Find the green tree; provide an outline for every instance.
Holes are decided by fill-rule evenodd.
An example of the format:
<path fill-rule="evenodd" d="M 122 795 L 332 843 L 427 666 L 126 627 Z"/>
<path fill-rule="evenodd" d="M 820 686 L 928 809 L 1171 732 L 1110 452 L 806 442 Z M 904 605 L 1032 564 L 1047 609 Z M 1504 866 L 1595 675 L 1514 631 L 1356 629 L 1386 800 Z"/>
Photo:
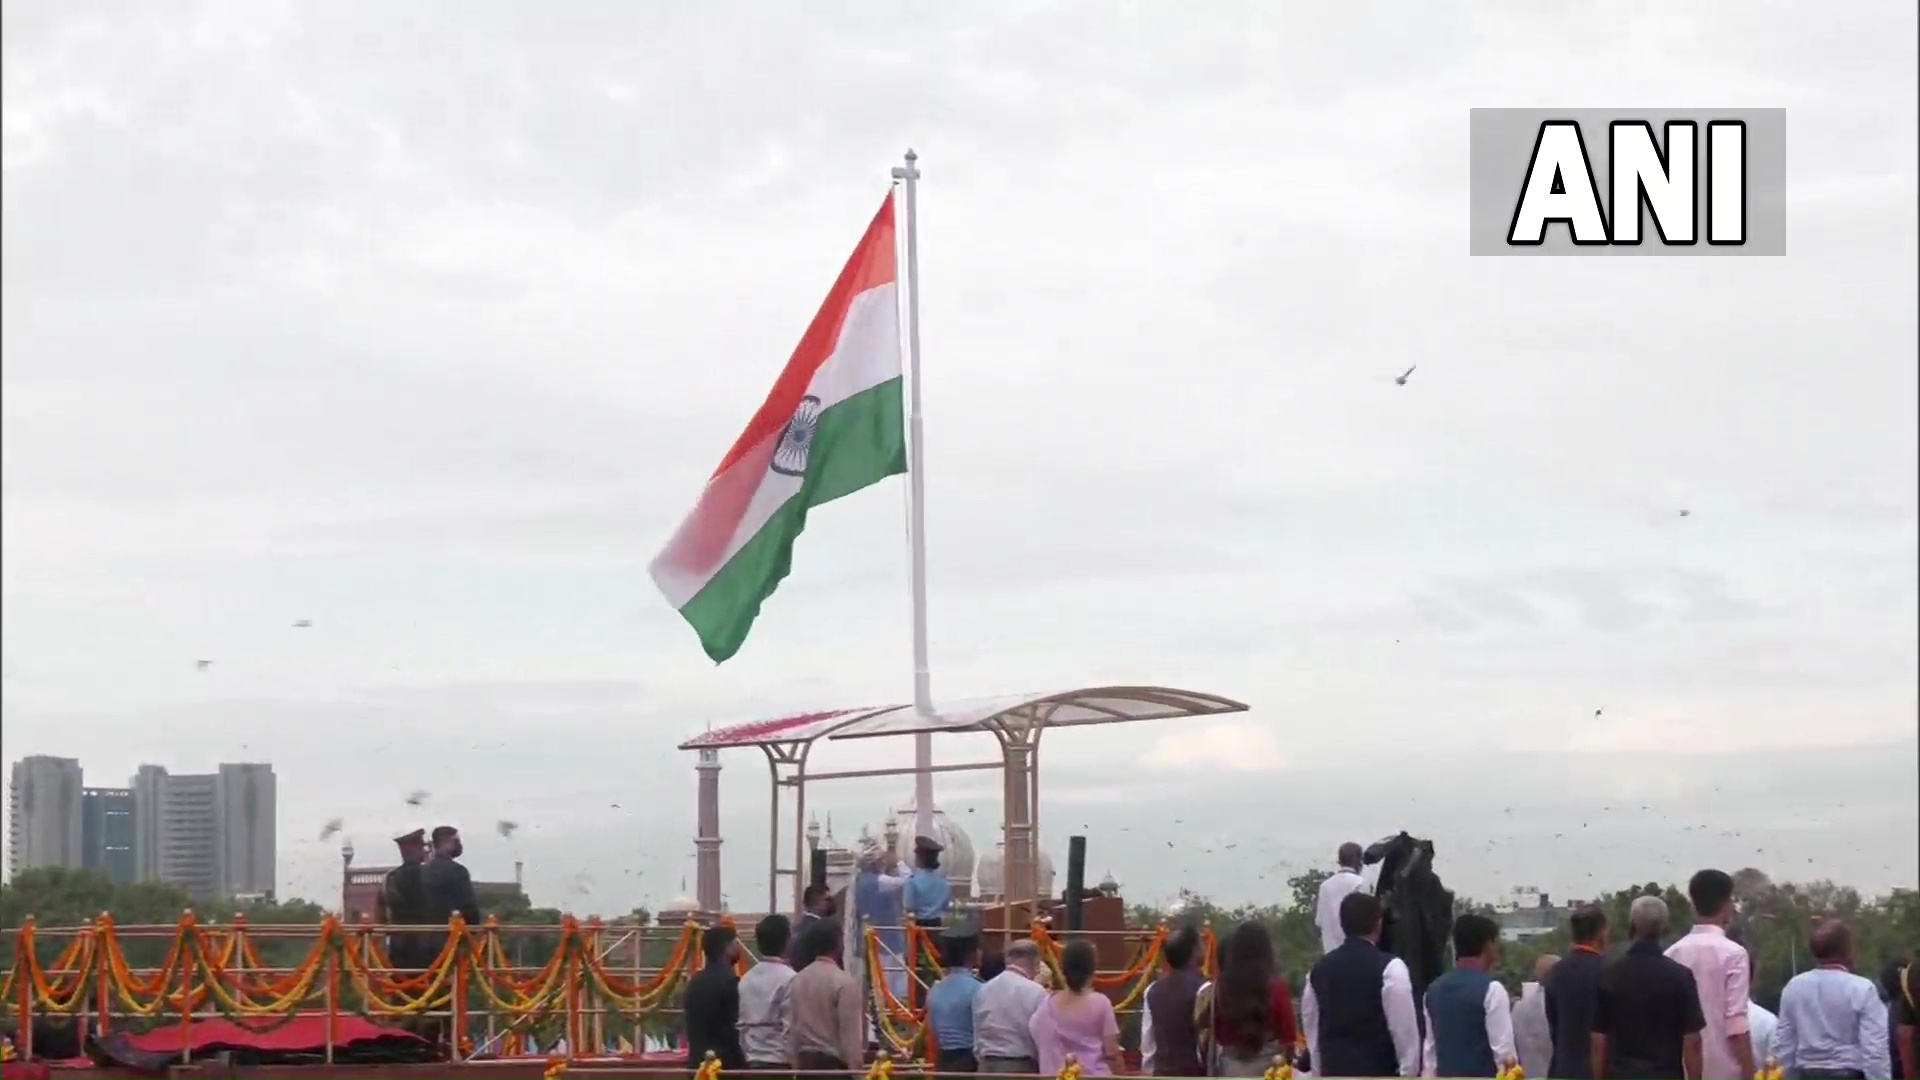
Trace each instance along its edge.
<path fill-rule="evenodd" d="M 155 881 L 118 885 L 99 872 L 67 868 L 35 868 L 0 886 L 0 927 L 16 932 L 32 914 L 36 927 L 36 955 L 50 963 L 71 939 L 73 930 L 92 925 L 102 913 L 110 914 L 120 928 L 173 928 L 188 909 L 204 926 L 230 925 L 236 915 L 244 915 L 250 927 L 262 928 L 318 925 L 325 913 L 318 904 L 296 899 L 282 903 L 213 901 L 196 905 L 184 891 Z M 256 931 L 252 939 L 264 965 L 291 969 L 311 954 L 315 940 L 312 934 L 274 934 Z M 170 934 L 127 932 L 121 941 L 130 964 L 142 968 L 159 967 L 173 942 Z M 7 932 L 1 963 L 12 966 L 17 934 Z"/>
<path fill-rule="evenodd" d="M 1326 880 L 1332 876 L 1331 872 L 1319 869 L 1310 869 L 1287 879 L 1287 885 L 1292 901 L 1292 909 L 1306 913 L 1310 916 L 1315 912 L 1318 901 L 1319 889 Z"/>

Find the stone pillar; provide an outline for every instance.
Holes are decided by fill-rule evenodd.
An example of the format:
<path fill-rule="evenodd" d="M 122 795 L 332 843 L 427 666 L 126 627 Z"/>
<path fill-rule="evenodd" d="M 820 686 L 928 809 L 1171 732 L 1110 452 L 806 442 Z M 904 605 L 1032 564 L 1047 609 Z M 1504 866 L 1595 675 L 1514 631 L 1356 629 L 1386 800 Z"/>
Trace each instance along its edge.
<path fill-rule="evenodd" d="M 1005 747 L 1003 811 L 1006 824 L 1006 847 L 1002 869 L 1002 890 L 1006 902 L 1018 904 L 1032 901 L 1037 884 L 1036 862 L 1030 800 L 1031 747 L 1025 744 L 1009 742 Z"/>
<path fill-rule="evenodd" d="M 339 909 L 343 919 L 351 918 L 350 909 L 352 890 L 352 864 L 356 853 L 350 837 L 343 841 L 340 851 L 342 860 L 341 901 Z"/>
<path fill-rule="evenodd" d="M 718 787 L 721 766 L 715 749 L 703 749 L 698 752 L 697 774 L 696 903 L 702 911 L 712 913 L 720 911 L 723 905 L 720 854 L 721 841 L 719 820 Z"/>

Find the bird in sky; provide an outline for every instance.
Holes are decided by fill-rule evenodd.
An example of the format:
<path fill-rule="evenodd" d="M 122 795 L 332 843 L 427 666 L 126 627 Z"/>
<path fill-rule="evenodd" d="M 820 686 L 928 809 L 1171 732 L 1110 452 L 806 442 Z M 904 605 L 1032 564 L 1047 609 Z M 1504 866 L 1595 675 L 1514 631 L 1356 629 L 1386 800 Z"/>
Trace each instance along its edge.
<path fill-rule="evenodd" d="M 292 624 L 294 628 L 311 628 L 313 624 L 310 619 L 299 619 Z"/>
<path fill-rule="evenodd" d="M 1680 509 L 1678 512 L 1678 516 L 1684 518 L 1691 516 L 1691 511 L 1688 509 Z"/>
<path fill-rule="evenodd" d="M 424 790 L 415 790 L 408 795 L 405 802 L 408 806 L 417 808 L 423 805 L 430 797 L 430 793 Z"/>
<path fill-rule="evenodd" d="M 326 824 L 320 827 L 320 840 L 330 840 L 339 835 L 341 829 L 347 824 L 338 818 L 328 818 Z"/>
<path fill-rule="evenodd" d="M 1406 385 L 1409 378 L 1417 368 L 1417 365 L 1410 367 L 1403 373 L 1395 378 L 1395 383 L 1402 386 Z"/>
<path fill-rule="evenodd" d="M 211 659 L 201 659 L 196 661 L 196 668 L 200 671 L 205 671 L 209 669 L 213 662 Z"/>
<path fill-rule="evenodd" d="M 519 827 L 517 823 L 506 819 L 502 819 L 497 822 L 496 827 L 498 834 L 504 838 L 511 838 L 513 834 Z"/>
<path fill-rule="evenodd" d="M 1602 716 L 1603 710 L 1601 709 L 1596 709 L 1594 713 L 1594 717 L 1598 718 Z"/>

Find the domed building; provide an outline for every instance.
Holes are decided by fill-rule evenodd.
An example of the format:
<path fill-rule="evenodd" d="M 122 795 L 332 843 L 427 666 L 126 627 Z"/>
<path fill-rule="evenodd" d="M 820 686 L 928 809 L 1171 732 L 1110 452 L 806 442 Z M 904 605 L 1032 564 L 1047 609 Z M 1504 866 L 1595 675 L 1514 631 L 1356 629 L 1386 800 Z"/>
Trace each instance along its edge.
<path fill-rule="evenodd" d="M 995 902 L 1004 901 L 1004 838 L 995 843 L 995 850 L 979 860 L 976 872 L 975 897 L 983 901 Z M 1040 897 L 1047 898 L 1057 895 L 1055 887 L 1055 865 L 1050 856 L 1043 851 L 1038 854 L 1035 868 L 1037 892 Z"/>
<path fill-rule="evenodd" d="M 974 885 L 976 866 L 976 856 L 973 841 L 957 821 L 936 806 L 932 812 L 933 838 L 944 846 L 939 861 L 947 876 L 955 901 L 967 901 L 975 898 Z M 913 846 L 918 809 L 916 800 L 910 797 L 903 807 L 892 812 L 885 821 L 882 833 L 886 844 L 908 867 L 913 865 Z"/>
<path fill-rule="evenodd" d="M 662 926 L 678 926 L 697 919 L 700 914 L 699 905 L 696 900 L 686 894 L 686 882 L 682 878 L 680 894 L 656 915 L 656 921 Z"/>

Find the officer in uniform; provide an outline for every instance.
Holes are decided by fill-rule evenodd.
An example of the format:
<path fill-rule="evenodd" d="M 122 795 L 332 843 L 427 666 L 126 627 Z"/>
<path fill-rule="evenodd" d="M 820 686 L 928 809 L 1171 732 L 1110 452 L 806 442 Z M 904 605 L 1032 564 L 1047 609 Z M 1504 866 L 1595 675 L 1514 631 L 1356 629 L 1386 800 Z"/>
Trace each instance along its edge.
<path fill-rule="evenodd" d="M 424 828 L 395 838 L 402 864 L 387 873 L 383 883 L 382 897 L 384 912 L 379 921 L 389 925 L 418 925 L 426 922 L 426 900 L 422 870 L 427 857 L 428 844 Z M 432 962 L 435 957 L 425 955 L 421 935 L 413 933 L 391 932 L 387 939 L 388 954 L 395 968 L 404 971 L 421 970 Z"/>

